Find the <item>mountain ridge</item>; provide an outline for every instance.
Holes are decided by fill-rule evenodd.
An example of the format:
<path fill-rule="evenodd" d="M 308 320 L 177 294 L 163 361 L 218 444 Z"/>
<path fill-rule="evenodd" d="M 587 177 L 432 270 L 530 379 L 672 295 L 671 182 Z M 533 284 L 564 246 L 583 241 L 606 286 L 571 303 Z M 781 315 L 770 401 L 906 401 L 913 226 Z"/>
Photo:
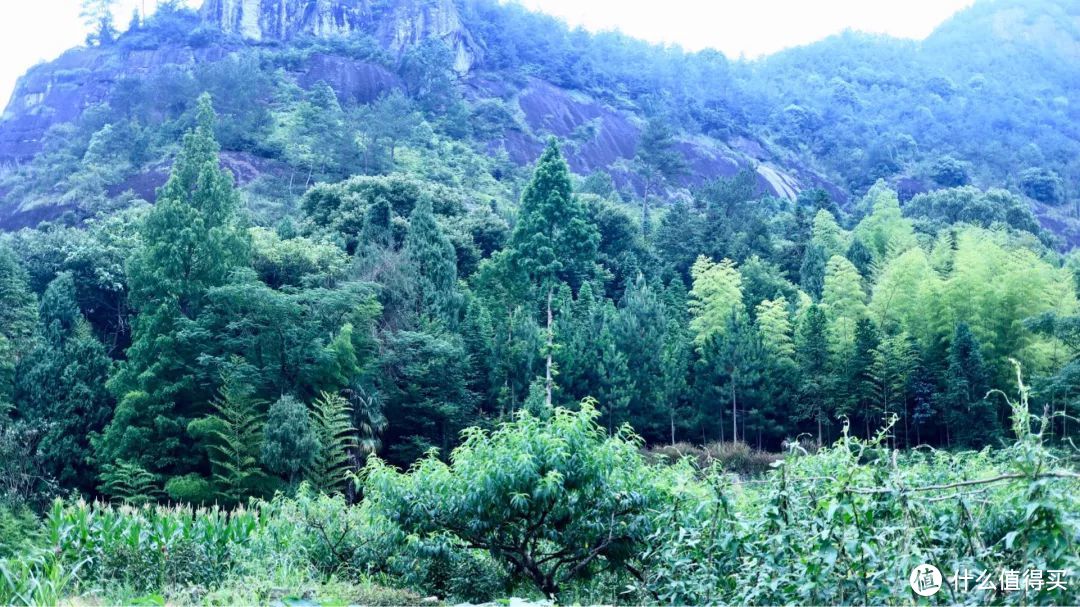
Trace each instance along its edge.
<path fill-rule="evenodd" d="M 1029 5 L 1005 0 L 980 2 L 941 25 L 924 41 L 916 42 L 847 33 L 749 62 L 731 62 L 715 51 L 689 53 L 657 47 L 616 34 L 588 34 L 515 6 L 477 0 L 207 0 L 198 14 L 175 10 L 164 27 L 150 24 L 122 35 L 114 45 L 72 49 L 55 61 L 34 67 L 19 81 L 0 126 L 0 162 L 23 163 L 45 150 L 48 129 L 81 119 L 87 111 L 111 100 L 121 82 L 177 70 L 191 72 L 235 56 L 276 56 L 268 63 L 306 91 L 325 81 L 346 107 L 371 103 L 397 90 L 415 100 L 425 83 L 409 82 L 407 72 L 419 54 L 438 55 L 433 46 L 445 47 L 452 85 L 466 102 L 467 117 L 445 117 L 446 108 L 427 108 L 427 116 L 467 122 L 490 106 L 501 105 L 495 127 L 454 135 L 485 155 L 505 155 L 515 167 L 534 162 L 547 135 L 564 139 L 571 169 L 584 176 L 600 170 L 610 174 L 624 198 L 641 195 L 644 185 L 635 165 L 641 134 L 654 117 L 675 126 L 675 147 L 688 170 L 667 181 L 667 195 L 746 169 L 754 170 L 760 191 L 788 198 L 818 187 L 843 205 L 882 177 L 896 186 L 904 199 L 942 185 L 933 179 L 933 163 L 953 156 L 968 170 L 963 182 L 986 187 L 1002 186 L 1027 194 L 1019 169 L 1048 168 L 1057 193 L 1049 200 L 1030 200 L 1044 222 L 1069 244 L 1078 238 L 1073 219 L 1062 207 L 1073 186 L 1066 151 L 1080 148 L 1080 135 L 1067 128 L 1075 112 L 1061 94 L 1050 98 L 1063 106 L 1046 110 L 1053 120 L 1031 120 L 1012 115 L 989 130 L 973 119 L 950 132 L 939 125 L 972 110 L 994 112 L 1005 79 L 982 72 L 966 74 L 967 66 L 932 64 L 994 21 L 994 15 L 1029 11 L 1041 31 L 1072 13 L 1052 1 Z M 1 184 L 0 227 L 30 225 L 50 213 Z M 1008 139 L 1052 143 L 1004 160 L 975 158 L 983 149 L 1014 145 Z M 1055 77 L 1058 88 L 1070 90 L 1074 71 L 1065 65 Z M 1059 41 L 1049 48 L 1080 48 L 1068 27 L 1058 28 L 1072 45 Z M 144 165 L 110 186 L 110 193 L 127 180 L 143 181 Z M 916 84 L 933 92 L 924 100 L 909 99 Z M 1015 107 L 1029 107 L 1034 101 L 1025 93 L 1012 100 Z M 276 163 L 281 153 L 263 151 L 251 156 Z M 980 50 L 969 63 L 990 69 Z M 146 198 L 154 194 L 149 184 L 133 193 Z M 920 104 L 905 108 L 893 102 L 906 99 Z"/>

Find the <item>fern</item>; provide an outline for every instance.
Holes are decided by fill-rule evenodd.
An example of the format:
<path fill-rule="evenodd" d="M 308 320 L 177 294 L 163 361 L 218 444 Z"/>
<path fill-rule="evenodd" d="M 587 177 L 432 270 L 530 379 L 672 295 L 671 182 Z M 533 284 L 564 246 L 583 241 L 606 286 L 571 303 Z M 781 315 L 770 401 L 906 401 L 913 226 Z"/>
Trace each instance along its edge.
<path fill-rule="evenodd" d="M 313 420 L 317 436 L 322 447 L 321 453 L 309 470 L 307 475 L 310 482 L 315 488 L 329 493 L 340 492 L 347 481 L 347 476 L 352 467 L 351 452 L 358 447 L 355 428 L 351 424 L 352 409 L 348 401 L 339 395 L 322 392 L 312 405 Z"/>
<path fill-rule="evenodd" d="M 220 396 L 213 404 L 218 413 L 210 417 L 215 426 L 212 435 L 219 441 L 210 446 L 210 458 L 215 468 L 214 479 L 219 486 L 222 498 L 233 503 L 239 503 L 250 491 L 251 482 L 264 475 L 258 461 L 261 448 L 264 419 L 259 410 L 261 403 L 250 396 L 251 389 L 227 375 L 219 392 Z"/>
<path fill-rule="evenodd" d="M 101 475 L 102 483 L 98 488 L 101 492 L 125 504 L 138 506 L 155 501 L 163 494 L 157 484 L 157 476 L 137 464 L 120 460 L 117 464 L 106 464 Z"/>

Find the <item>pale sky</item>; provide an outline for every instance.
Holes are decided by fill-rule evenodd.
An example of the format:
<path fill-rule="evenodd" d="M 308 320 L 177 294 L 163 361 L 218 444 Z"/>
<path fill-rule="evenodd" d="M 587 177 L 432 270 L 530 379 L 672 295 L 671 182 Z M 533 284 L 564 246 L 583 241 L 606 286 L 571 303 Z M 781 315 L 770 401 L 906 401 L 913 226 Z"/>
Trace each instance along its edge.
<path fill-rule="evenodd" d="M 916 39 L 924 38 L 942 21 L 974 0 L 532 0 L 518 0 L 526 7 L 558 16 L 572 25 L 595 31 L 618 29 L 631 36 L 658 43 L 678 44 L 689 50 L 716 48 L 732 59 L 742 56 L 752 58 L 815 41 L 849 29 Z M 81 0 L 0 0 L 0 103 L 6 105 L 17 78 L 37 62 L 53 59 L 65 50 L 84 42 L 87 29 L 79 16 Z M 115 12 L 117 26 L 125 28 L 135 7 L 143 6 L 152 13 L 157 0 L 118 0 Z M 195 7 L 203 0 L 187 0 Z"/>

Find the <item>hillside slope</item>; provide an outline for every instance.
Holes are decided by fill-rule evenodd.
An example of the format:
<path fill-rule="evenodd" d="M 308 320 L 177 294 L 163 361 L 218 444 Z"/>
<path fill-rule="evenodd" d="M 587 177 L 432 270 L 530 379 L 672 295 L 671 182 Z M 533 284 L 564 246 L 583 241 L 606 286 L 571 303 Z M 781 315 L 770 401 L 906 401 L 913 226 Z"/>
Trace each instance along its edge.
<path fill-rule="evenodd" d="M 1080 143 L 1076 110 L 1070 102 L 1080 78 L 1076 7 L 1056 2 L 984 1 L 952 18 L 922 43 L 848 33 L 750 63 L 728 61 L 716 52 L 686 53 L 652 46 L 618 35 L 570 31 L 557 20 L 489 0 L 379 0 L 207 0 L 198 14 L 171 8 L 133 27 L 112 44 L 72 49 L 54 62 L 35 66 L 20 80 L 0 124 L 0 159 L 8 168 L 0 181 L 0 227 L 10 229 L 73 212 L 76 218 L 123 194 L 149 199 L 163 180 L 172 150 L 166 142 L 187 119 L 197 90 L 215 91 L 219 111 L 235 121 L 237 137 L 222 136 L 226 162 L 243 185 L 262 184 L 308 169 L 275 138 L 299 94 L 325 81 L 342 109 L 353 119 L 396 90 L 402 92 L 445 143 L 462 142 L 468 154 L 488 158 L 486 172 L 503 186 L 488 193 L 498 196 L 520 183 L 511 170 L 535 161 L 547 136 L 563 139 L 572 170 L 585 177 L 600 170 L 610 175 L 625 201 L 641 196 L 652 184 L 640 169 L 639 142 L 650 122 L 669 129 L 682 168 L 662 180 L 668 194 L 752 167 L 762 191 L 791 199 L 807 189 L 822 188 L 841 205 L 882 177 L 896 186 L 903 200 L 933 188 L 971 183 L 981 187 L 1002 186 L 1027 195 L 1044 225 L 1071 243 L 1077 236 L 1073 207 Z M 142 152 L 88 181 L 69 177 L 86 172 L 91 141 L 107 126 L 116 131 L 120 123 L 135 124 L 148 140 Z M 365 163 L 331 162 L 330 171 L 311 171 L 305 180 L 400 170 L 400 164 L 370 162 L 380 135 L 360 127 L 352 154 L 366 157 Z M 269 206 L 291 204 L 279 195 Z M 393 125 L 395 115 L 376 118 Z M 249 99 L 230 99 L 238 90 Z"/>

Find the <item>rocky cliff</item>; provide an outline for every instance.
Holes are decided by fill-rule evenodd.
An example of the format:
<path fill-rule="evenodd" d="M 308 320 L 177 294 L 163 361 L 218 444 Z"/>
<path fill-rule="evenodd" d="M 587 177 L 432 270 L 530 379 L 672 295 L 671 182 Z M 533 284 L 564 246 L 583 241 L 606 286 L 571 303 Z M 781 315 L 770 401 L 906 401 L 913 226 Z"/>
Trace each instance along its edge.
<path fill-rule="evenodd" d="M 453 0 L 405 0 L 389 3 L 382 0 L 206 0 L 201 10 L 202 20 L 216 25 L 224 31 L 238 35 L 251 42 L 285 41 L 300 35 L 330 36 L 345 35 L 360 31 L 373 35 L 386 50 L 399 56 L 410 48 L 427 39 L 442 40 L 454 54 L 456 70 L 461 74 L 469 72 L 480 58 L 480 50 L 462 24 Z"/>

